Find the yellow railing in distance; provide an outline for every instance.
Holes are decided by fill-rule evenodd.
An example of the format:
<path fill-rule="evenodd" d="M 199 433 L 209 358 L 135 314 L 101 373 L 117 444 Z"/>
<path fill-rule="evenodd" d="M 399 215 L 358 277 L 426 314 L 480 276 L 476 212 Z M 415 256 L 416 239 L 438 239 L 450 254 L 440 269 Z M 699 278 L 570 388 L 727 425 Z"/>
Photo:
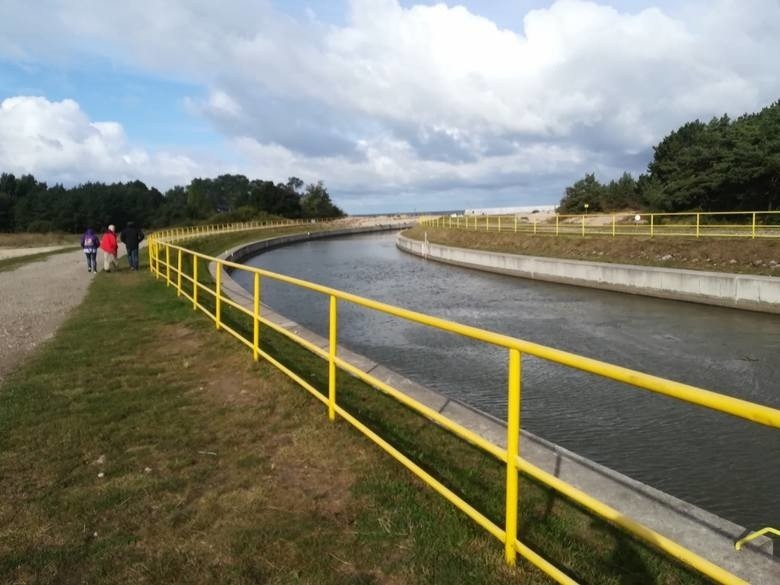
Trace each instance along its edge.
<path fill-rule="evenodd" d="M 748 211 L 744 212 L 707 212 L 661 213 L 628 212 L 605 214 L 573 214 L 454 215 L 424 218 L 418 222 L 422 225 L 439 228 L 454 229 L 482 232 L 511 232 L 521 234 L 564 236 L 605 236 L 680 237 L 697 238 L 710 237 L 754 239 L 771 238 L 780 238 L 780 211 Z"/>

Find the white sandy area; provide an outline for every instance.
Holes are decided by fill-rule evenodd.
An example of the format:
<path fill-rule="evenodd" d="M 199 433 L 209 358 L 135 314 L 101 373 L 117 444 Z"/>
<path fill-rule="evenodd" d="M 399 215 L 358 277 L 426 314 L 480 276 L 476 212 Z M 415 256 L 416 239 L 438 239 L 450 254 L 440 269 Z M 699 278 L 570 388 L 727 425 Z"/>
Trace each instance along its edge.
<path fill-rule="evenodd" d="M 332 223 L 345 227 L 366 227 L 378 225 L 403 225 L 417 222 L 420 217 L 414 216 L 409 216 L 402 214 L 396 215 L 389 215 L 365 217 L 348 217 L 336 220 Z"/>

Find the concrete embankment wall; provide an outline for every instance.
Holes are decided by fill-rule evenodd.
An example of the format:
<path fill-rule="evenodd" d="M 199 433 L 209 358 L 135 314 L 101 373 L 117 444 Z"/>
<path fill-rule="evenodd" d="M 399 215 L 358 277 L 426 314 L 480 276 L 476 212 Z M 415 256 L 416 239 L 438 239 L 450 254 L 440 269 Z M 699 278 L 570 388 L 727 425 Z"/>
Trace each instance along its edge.
<path fill-rule="evenodd" d="M 413 223 L 407 224 L 396 224 L 380 225 L 368 227 L 350 228 L 302 233 L 276 237 L 259 241 L 230 250 L 227 254 L 219 257 L 222 259 L 238 263 L 246 259 L 271 249 L 299 242 L 343 236 L 390 231 L 396 231 L 412 227 Z"/>
<path fill-rule="evenodd" d="M 776 277 L 747 275 L 651 267 L 527 256 L 446 246 L 398 236 L 397 247 L 406 252 L 437 261 L 455 265 L 528 278 L 664 298 L 773 313 L 780 313 L 780 278 Z"/>
<path fill-rule="evenodd" d="M 672 539 L 692 551 L 752 583 L 780 582 L 780 564 L 773 559 L 772 541 L 764 536 L 750 543 L 740 552 L 734 550 L 733 544 L 744 532 L 744 528 L 592 461 L 525 431 L 521 431 L 521 451 L 525 459 L 573 486 L 593 496 L 627 516 Z M 416 383 L 370 359 L 339 345 L 339 356 L 377 379 L 392 386 L 497 445 L 505 447 L 507 431 L 504 422 Z M 239 263 L 268 249 L 306 240 L 380 231 L 399 230 L 400 226 L 380 226 L 376 228 L 360 228 L 285 236 L 241 246 L 223 253 L 219 258 Z M 322 348 L 328 347 L 328 340 L 264 305 L 261 311 L 264 318 Z M 252 296 L 224 271 L 222 277 L 223 294 L 252 311 Z M 216 266 L 213 262 L 209 267 L 212 276 L 216 275 Z"/>

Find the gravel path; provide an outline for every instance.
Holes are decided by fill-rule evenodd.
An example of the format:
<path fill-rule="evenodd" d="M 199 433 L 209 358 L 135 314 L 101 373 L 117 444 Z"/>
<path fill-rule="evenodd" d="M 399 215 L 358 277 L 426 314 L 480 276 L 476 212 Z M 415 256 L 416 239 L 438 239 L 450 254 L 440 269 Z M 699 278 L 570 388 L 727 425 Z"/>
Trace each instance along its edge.
<path fill-rule="evenodd" d="M 76 251 L 50 256 L 44 260 L 22 265 L 14 270 L 0 272 L 0 385 L 11 370 L 43 341 L 51 337 L 68 315 L 70 309 L 81 302 L 94 275 L 87 272 L 83 251 Z"/>
<path fill-rule="evenodd" d="M 0 247 L 0 260 L 28 255 L 38 254 L 65 248 L 66 246 L 50 246 L 46 247 L 15 248 Z"/>

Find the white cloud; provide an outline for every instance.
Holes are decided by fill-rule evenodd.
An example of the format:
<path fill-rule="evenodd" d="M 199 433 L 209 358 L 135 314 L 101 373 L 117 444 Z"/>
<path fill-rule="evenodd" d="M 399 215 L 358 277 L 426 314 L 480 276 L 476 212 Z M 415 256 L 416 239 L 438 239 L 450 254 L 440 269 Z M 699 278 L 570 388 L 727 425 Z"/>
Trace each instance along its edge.
<path fill-rule="evenodd" d="M 263 144 L 250 137 L 242 137 L 235 140 L 235 147 L 247 161 L 246 165 L 260 176 L 270 177 L 278 180 L 295 174 L 308 182 L 324 176 L 333 177 L 328 186 L 336 193 L 340 193 L 356 207 L 366 195 L 381 195 L 390 199 L 395 194 L 421 192 L 461 192 L 477 189 L 502 189 L 507 183 L 514 185 L 528 182 L 523 178 L 533 174 L 546 183 L 550 177 L 564 177 L 570 167 L 582 164 L 584 153 L 575 148 L 539 143 L 526 145 L 507 154 L 465 163 L 420 159 L 415 152 L 406 142 L 391 138 L 361 142 L 357 147 L 362 156 L 357 159 L 339 156 L 305 157 L 277 144 Z M 472 192 L 469 197 L 477 196 Z"/>
<path fill-rule="evenodd" d="M 184 155 L 165 152 L 152 153 L 129 144 L 122 126 L 115 122 L 91 122 L 75 101 L 68 99 L 54 103 L 42 97 L 17 96 L 4 99 L 0 104 L 0 169 L 15 173 L 33 173 L 50 181 L 70 183 L 91 179 L 108 181 L 141 179 L 163 187 L 179 182 L 187 182 L 200 171 L 201 164 Z"/>
<path fill-rule="evenodd" d="M 129 67 L 206 86 L 208 97 L 190 108 L 206 118 L 252 162 L 245 171 L 261 176 L 265 173 L 319 177 L 348 193 L 492 188 L 498 176 L 506 187 L 530 193 L 529 184 L 551 185 L 551 177 L 559 178 L 547 200 L 558 199 L 563 185 L 592 170 L 614 175 L 630 163 L 630 170 L 642 170 L 651 145 L 689 119 L 752 111 L 777 99 L 780 87 L 774 56 L 780 54 L 780 4 L 775 0 L 691 0 L 676 7 L 674 13 L 651 7 L 632 14 L 595 1 L 561 0 L 526 15 L 518 32 L 506 30 L 462 7 L 442 4 L 401 7 L 396 0 L 352 0 L 344 26 L 316 21 L 316 7 L 299 22 L 265 2 L 238 0 L 222 3 L 217 11 L 209 0 L 143 0 L 122 4 L 91 0 L 47 0 L 37 29 L 22 17 L 27 5 L 19 0 L 5 0 L 11 18 L 0 24 L 0 53 L 11 59 L 51 60 L 53 52 L 76 59 L 85 52 L 98 52 Z M 49 37 L 47 43 L 38 42 L 37 30 Z"/>

